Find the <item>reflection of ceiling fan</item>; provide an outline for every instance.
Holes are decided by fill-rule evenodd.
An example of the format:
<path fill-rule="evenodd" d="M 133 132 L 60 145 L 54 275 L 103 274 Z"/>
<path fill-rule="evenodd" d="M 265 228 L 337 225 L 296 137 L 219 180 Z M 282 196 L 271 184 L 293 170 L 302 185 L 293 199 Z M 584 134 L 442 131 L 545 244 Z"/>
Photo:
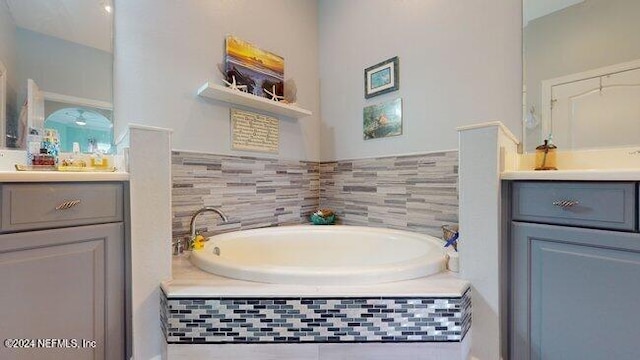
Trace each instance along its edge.
<path fill-rule="evenodd" d="M 74 113 L 67 112 L 66 115 L 73 117 L 75 116 L 75 123 L 80 126 L 85 126 L 87 123 L 86 119 L 84 116 L 85 110 L 81 109 L 77 109 L 75 112 L 78 114 L 72 114 Z"/>

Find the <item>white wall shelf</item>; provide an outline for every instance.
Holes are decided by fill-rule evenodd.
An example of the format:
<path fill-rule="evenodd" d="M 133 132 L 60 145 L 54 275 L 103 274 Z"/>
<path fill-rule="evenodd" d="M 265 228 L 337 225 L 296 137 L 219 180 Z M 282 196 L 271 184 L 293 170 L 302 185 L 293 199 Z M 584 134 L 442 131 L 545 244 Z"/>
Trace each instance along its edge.
<path fill-rule="evenodd" d="M 259 110 L 278 115 L 281 115 L 293 118 L 300 118 L 312 115 L 311 111 L 289 104 L 285 104 L 240 91 L 227 88 L 227 87 L 208 82 L 199 88 L 197 94 L 202 97 L 210 98 L 232 104 L 239 105 L 254 109 Z"/>

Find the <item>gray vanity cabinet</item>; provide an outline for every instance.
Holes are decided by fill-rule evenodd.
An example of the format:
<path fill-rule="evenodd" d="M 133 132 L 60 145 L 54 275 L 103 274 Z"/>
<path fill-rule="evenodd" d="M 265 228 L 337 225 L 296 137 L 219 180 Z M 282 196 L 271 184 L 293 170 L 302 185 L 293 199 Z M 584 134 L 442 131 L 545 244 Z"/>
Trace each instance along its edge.
<path fill-rule="evenodd" d="M 638 232 L 637 183 L 515 182 L 512 186 L 510 246 L 510 358 L 517 360 L 542 359 L 561 360 L 640 359 L 640 257 L 640 236 Z M 522 209 L 540 209 L 539 214 L 533 214 Z M 530 197 L 532 188 L 538 196 Z"/>
<path fill-rule="evenodd" d="M 0 359 L 125 359 L 125 228 L 123 214 L 124 183 L 89 183 L 75 184 L 61 183 L 57 184 L 2 184 L 2 204 L 0 244 L 0 339 L 29 339 L 9 341 L 0 347 Z"/>

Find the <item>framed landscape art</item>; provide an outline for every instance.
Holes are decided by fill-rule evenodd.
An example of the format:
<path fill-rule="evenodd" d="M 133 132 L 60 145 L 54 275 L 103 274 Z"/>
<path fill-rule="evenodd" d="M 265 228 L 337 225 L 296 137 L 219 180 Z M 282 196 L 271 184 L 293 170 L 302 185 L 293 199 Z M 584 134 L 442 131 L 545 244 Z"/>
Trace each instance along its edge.
<path fill-rule="evenodd" d="M 365 69 L 364 75 L 365 79 L 365 98 L 370 98 L 382 94 L 398 90 L 399 88 L 399 60 L 397 56 L 372 66 Z"/>
<path fill-rule="evenodd" d="M 279 96 L 283 96 L 284 92 L 284 59 L 280 56 L 270 52 L 261 49 L 235 36 L 227 35 L 226 40 L 225 69 L 225 75 L 229 81 L 235 77 L 236 84 L 245 86 L 248 93 L 263 97 L 267 97 L 265 90 L 274 93 Z"/>
<path fill-rule="evenodd" d="M 368 106 L 363 109 L 363 135 L 365 140 L 402 135 L 402 99 L 397 97 L 397 99 L 379 104 Z"/>

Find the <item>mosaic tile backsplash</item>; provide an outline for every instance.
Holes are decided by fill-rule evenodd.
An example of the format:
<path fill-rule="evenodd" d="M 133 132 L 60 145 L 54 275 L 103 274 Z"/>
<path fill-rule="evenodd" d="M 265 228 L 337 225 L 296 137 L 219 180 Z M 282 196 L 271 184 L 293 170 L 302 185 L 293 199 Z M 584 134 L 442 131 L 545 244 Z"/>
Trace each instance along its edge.
<path fill-rule="evenodd" d="M 320 206 L 335 209 L 342 224 L 382 227 L 413 231 L 438 237 L 442 236 L 441 225 L 458 223 L 458 151 L 448 151 L 421 155 L 399 156 L 320 163 Z"/>
<path fill-rule="evenodd" d="M 242 156 L 231 156 L 175 151 L 172 156 L 172 176 L 173 238 L 188 237 L 189 217 L 202 206 L 219 206 L 230 218 L 230 223 L 221 225 L 216 215 L 206 214 L 198 220 L 198 230 L 207 235 L 217 232 L 223 232 L 277 225 L 307 223 L 311 213 L 321 206 L 335 209 L 341 224 L 383 227 L 409 230 L 441 237 L 440 225 L 458 223 L 458 151 L 453 151 L 414 155 L 317 163 Z"/>
<path fill-rule="evenodd" d="M 174 151 L 172 155 L 172 188 L 173 238 L 188 237 L 189 221 L 192 214 L 203 206 L 219 207 L 227 214 L 230 220 L 228 224 L 219 224 L 220 220 L 216 215 L 204 214 L 200 217 L 196 226 L 200 232 L 207 236 L 215 233 L 279 225 L 305 223 L 318 206 L 319 192 L 319 164 L 315 162 L 291 161 L 265 158 L 230 156 Z"/>
<path fill-rule="evenodd" d="M 331 298 L 199 298 L 195 299 L 167 298 L 163 292 L 161 302 L 163 331 L 168 343 L 279 343 L 370 342 L 443 342 L 462 341 L 471 324 L 471 307 L 470 290 L 467 289 L 461 297 L 434 298 L 429 297 Z"/>

